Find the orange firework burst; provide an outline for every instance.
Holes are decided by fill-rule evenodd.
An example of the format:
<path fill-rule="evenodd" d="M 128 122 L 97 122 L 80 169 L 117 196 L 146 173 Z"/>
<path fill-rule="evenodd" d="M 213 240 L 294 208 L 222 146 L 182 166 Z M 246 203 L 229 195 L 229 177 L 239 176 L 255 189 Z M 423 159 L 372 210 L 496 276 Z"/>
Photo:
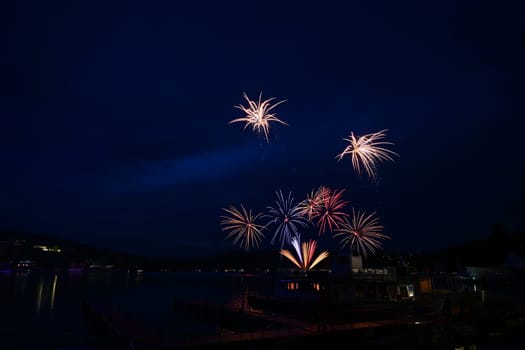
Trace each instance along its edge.
<path fill-rule="evenodd" d="M 229 231 L 227 238 L 233 238 L 233 243 L 240 246 L 243 250 L 247 251 L 254 247 L 258 247 L 264 237 L 263 230 L 266 227 L 255 222 L 263 215 L 260 213 L 253 215 L 251 209 L 249 210 L 245 209 L 241 203 L 241 210 L 240 210 L 233 206 L 222 209 L 231 215 L 225 215 L 221 216 L 222 231 Z"/>
<path fill-rule="evenodd" d="M 291 243 L 295 250 L 297 257 L 293 255 L 291 251 L 285 249 L 281 249 L 280 254 L 288 259 L 296 266 L 303 271 L 308 271 L 314 268 L 318 264 L 329 256 L 329 253 L 326 251 L 321 252 L 319 255 L 315 256 L 316 251 L 317 247 L 317 241 L 313 240 L 306 242 L 301 243 L 299 237 L 294 237 L 291 242 Z"/>
<path fill-rule="evenodd" d="M 383 230 L 383 226 L 379 224 L 379 219 L 375 217 L 376 213 L 374 212 L 368 215 L 364 212 L 359 211 L 357 212 L 352 208 L 352 215 L 351 219 L 345 218 L 343 223 L 335 231 L 334 237 L 341 236 L 341 243 L 343 247 L 350 245 L 351 250 L 355 250 L 356 254 L 362 254 L 366 259 L 368 251 L 374 255 L 376 251 L 381 248 L 381 240 L 387 239 L 390 237 L 380 232 Z"/>
<path fill-rule="evenodd" d="M 237 122 L 245 122 L 244 130 L 251 125 L 253 131 L 257 133 L 264 133 L 266 141 L 269 142 L 269 136 L 270 122 L 277 122 L 284 125 L 289 125 L 277 117 L 275 113 L 270 113 L 271 110 L 287 100 L 282 100 L 272 105 L 271 102 L 276 98 L 272 98 L 262 101 L 262 91 L 259 96 L 258 102 L 249 99 L 245 92 L 243 96 L 248 103 L 248 106 L 238 105 L 234 107 L 243 111 L 247 115 L 237 118 L 230 121 L 229 124 Z"/>

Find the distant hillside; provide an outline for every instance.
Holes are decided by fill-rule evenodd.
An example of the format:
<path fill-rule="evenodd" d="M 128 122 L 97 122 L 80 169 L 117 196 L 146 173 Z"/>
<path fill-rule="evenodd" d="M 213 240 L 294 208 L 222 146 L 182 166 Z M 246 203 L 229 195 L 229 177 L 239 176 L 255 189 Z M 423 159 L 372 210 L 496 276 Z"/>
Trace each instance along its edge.
<path fill-rule="evenodd" d="M 51 235 L 29 233 L 6 230 L 0 231 L 0 261 L 32 260 L 38 261 L 39 266 L 48 267 L 64 267 L 74 264 L 89 264 L 129 266 L 146 263 L 147 258 L 136 255 L 126 254 L 96 247 L 91 245 L 74 242 Z"/>
<path fill-rule="evenodd" d="M 0 230 L 0 241 L 15 240 L 25 240 L 33 242 L 46 242 L 49 244 L 59 244 L 63 245 L 70 244 L 74 244 L 79 245 L 78 243 L 74 243 L 69 241 L 52 235 L 38 234 L 18 231 L 10 230 Z"/>
<path fill-rule="evenodd" d="M 233 250 L 204 258 L 154 258 L 104 249 L 90 245 L 70 241 L 55 236 L 4 230 L 0 232 L 0 261 L 10 261 L 20 259 L 36 259 L 44 265 L 57 266 L 67 266 L 73 263 L 108 265 L 125 268 L 139 266 L 145 270 L 193 270 L 197 269 L 208 270 L 238 269 L 255 270 L 292 267 L 291 262 L 281 256 L 278 250 L 265 250 L 246 252 Z M 495 266 L 502 265 L 511 253 L 525 258 L 525 233 L 521 231 L 509 234 L 502 225 L 495 225 L 488 239 L 477 240 L 458 246 L 454 246 L 434 252 L 402 252 L 380 251 L 375 255 L 370 255 L 363 261 L 364 267 L 399 266 L 409 266 L 418 270 L 441 270 L 456 271 L 465 266 Z M 329 269 L 337 255 L 331 255 L 318 266 Z M 61 252 L 45 251 L 35 247 L 40 245 L 59 248 Z"/>

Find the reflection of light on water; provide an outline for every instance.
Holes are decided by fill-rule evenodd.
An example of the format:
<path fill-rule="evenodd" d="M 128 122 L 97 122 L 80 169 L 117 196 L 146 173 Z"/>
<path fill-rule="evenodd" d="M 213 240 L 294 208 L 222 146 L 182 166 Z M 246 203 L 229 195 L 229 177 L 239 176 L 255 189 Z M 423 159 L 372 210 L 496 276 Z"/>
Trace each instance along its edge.
<path fill-rule="evenodd" d="M 42 277 L 39 281 L 37 292 L 36 305 L 36 310 L 37 314 L 40 312 L 42 300 L 43 288 L 43 281 Z"/>
<path fill-rule="evenodd" d="M 42 309 L 48 305 L 49 311 L 53 311 L 54 307 L 56 291 L 58 277 L 56 273 L 51 281 L 47 281 L 42 278 L 39 281 L 37 289 L 36 298 L 36 313 L 39 314 Z"/>
<path fill-rule="evenodd" d="M 15 277 L 15 282 L 14 286 L 15 292 L 18 295 L 24 295 L 27 283 L 27 278 L 29 274 L 29 272 L 25 271 L 17 271 Z"/>
<path fill-rule="evenodd" d="M 136 275 L 135 282 L 141 282 L 143 279 L 143 274 L 141 273 L 137 273 Z"/>
<path fill-rule="evenodd" d="M 132 270 L 128 269 L 126 273 L 125 283 L 126 287 L 129 287 L 130 286 L 130 282 L 134 282 L 136 284 L 140 283 L 143 279 L 143 274 L 142 270 L 136 270 L 134 273 Z"/>
<path fill-rule="evenodd" d="M 50 306 L 50 310 L 52 311 L 54 307 L 55 297 L 56 288 L 57 280 L 57 274 L 54 275 L 54 276 L 52 288 L 51 297 Z"/>

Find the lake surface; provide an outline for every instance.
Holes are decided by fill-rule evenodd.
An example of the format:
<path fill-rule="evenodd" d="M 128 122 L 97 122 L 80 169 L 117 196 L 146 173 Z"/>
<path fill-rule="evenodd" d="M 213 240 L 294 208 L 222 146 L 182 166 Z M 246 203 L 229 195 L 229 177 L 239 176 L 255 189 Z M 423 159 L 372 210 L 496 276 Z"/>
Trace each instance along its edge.
<path fill-rule="evenodd" d="M 198 300 L 234 306 L 245 305 L 247 294 L 257 292 L 264 288 L 260 278 L 254 278 L 241 273 L 219 272 L 147 272 L 143 274 L 99 271 L 95 272 L 41 271 L 4 271 L 0 276 L 0 331 L 1 349 L 33 350 L 48 349 L 58 349 L 68 346 L 84 344 L 94 344 L 98 342 L 81 315 L 81 306 L 83 301 L 109 303 L 133 318 L 166 334 L 182 334 L 186 335 L 213 334 L 219 331 L 218 326 L 190 319 L 173 311 L 174 298 Z"/>
<path fill-rule="evenodd" d="M 100 343 L 82 316 L 81 307 L 83 302 L 99 302 L 108 303 L 137 320 L 163 334 L 170 336 L 185 336 L 216 335 L 222 331 L 218 325 L 196 320 L 174 312 L 173 307 L 173 300 L 199 300 L 211 303 L 240 307 L 246 305 L 248 295 L 267 292 L 272 283 L 263 275 L 255 276 L 247 274 L 227 272 L 148 272 L 141 274 L 126 272 L 110 272 L 106 271 L 86 272 L 62 271 L 0 271 L 0 350 L 58 350 L 79 345 L 87 345 Z M 522 334 L 511 337 L 497 338 L 482 344 L 460 344 L 465 348 L 480 350 L 493 349 L 525 349 L 525 338 Z M 458 346 L 443 347 L 453 349 Z"/>

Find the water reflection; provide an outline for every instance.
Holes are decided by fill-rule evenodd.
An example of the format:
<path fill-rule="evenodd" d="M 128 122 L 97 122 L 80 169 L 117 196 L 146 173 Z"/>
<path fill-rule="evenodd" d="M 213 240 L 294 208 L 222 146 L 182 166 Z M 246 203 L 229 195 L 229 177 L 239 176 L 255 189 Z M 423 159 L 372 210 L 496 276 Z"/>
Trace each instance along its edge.
<path fill-rule="evenodd" d="M 248 304 L 247 299 L 251 295 L 272 290 L 274 285 L 272 279 L 263 279 L 241 275 L 217 273 L 138 273 L 134 271 L 83 271 L 79 270 L 49 271 L 15 271 L 11 274 L 0 274 L 0 327 L 0 349 L 30 350 L 56 348 L 96 342 L 94 335 L 86 325 L 81 313 L 81 305 L 82 301 L 95 302 L 100 301 L 109 304 L 169 336 L 184 334 L 215 334 L 216 330 L 215 325 L 188 318 L 173 311 L 173 302 L 175 298 L 183 300 L 203 300 L 215 304 L 223 304 L 238 308 L 246 308 Z M 451 345 L 462 340 L 455 348 L 467 350 L 476 349 L 476 345 L 469 344 L 464 339 L 446 338 L 448 334 L 438 333 L 444 340 L 439 343 Z"/>
<path fill-rule="evenodd" d="M 51 279 L 41 276 L 39 280 L 36 295 L 36 313 L 38 314 L 42 309 L 46 309 L 52 312 L 54 307 L 56 289 L 57 285 L 58 275 L 55 273 Z"/>
<path fill-rule="evenodd" d="M 143 282 L 141 276 L 137 276 L 133 273 L 126 275 L 125 271 L 89 271 L 85 269 L 70 269 L 58 270 L 33 269 L 29 270 L 13 269 L 5 272 L 0 270 L 0 340 L 0 349 L 37 350 L 51 347 L 58 348 L 74 344 L 88 344 L 97 340 L 94 334 L 87 328 L 81 313 L 81 305 L 82 301 L 99 300 L 125 307 L 132 302 L 137 303 L 137 298 L 140 302 L 154 298 L 146 291 L 146 296 L 138 295 L 139 289 Z M 156 291 L 152 292 L 157 295 Z"/>
<path fill-rule="evenodd" d="M 30 272 L 26 271 L 17 271 L 15 275 L 14 286 L 14 291 L 15 295 L 17 295 L 24 296 L 28 278 Z"/>
<path fill-rule="evenodd" d="M 71 301 L 78 303 L 84 298 L 97 297 L 107 295 L 115 295 L 120 292 L 134 289 L 143 284 L 143 274 L 122 272 L 92 271 L 39 271 L 13 270 L 12 274 L 0 274 L 0 305 L 7 310 L 26 310 L 35 316 L 44 313 L 50 315 L 54 313 L 56 306 Z"/>

